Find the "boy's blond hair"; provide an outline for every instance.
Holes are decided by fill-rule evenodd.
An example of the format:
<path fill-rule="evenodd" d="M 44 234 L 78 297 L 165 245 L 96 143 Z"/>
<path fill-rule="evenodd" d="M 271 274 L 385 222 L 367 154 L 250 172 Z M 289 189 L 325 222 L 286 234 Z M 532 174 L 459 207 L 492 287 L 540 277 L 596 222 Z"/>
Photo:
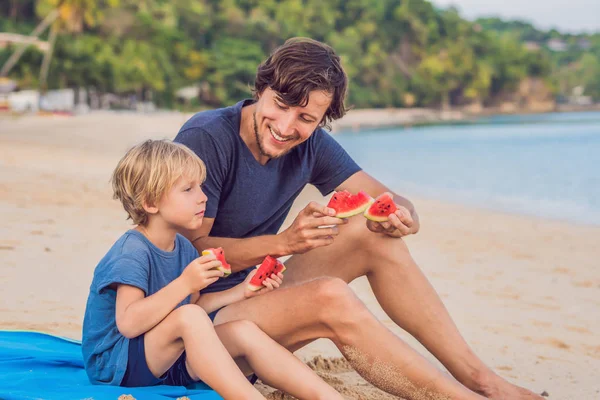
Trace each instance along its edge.
<path fill-rule="evenodd" d="M 206 173 L 205 164 L 195 153 L 184 145 L 167 140 L 148 140 L 131 148 L 119 162 L 113 173 L 111 180 L 114 193 L 114 198 L 120 200 L 125 210 L 133 221 L 134 224 L 145 225 L 149 219 L 143 205 L 154 206 L 158 203 L 163 195 L 172 188 L 173 184 L 182 176 L 188 177 L 192 179 L 197 178 L 201 182 L 205 181 Z"/>

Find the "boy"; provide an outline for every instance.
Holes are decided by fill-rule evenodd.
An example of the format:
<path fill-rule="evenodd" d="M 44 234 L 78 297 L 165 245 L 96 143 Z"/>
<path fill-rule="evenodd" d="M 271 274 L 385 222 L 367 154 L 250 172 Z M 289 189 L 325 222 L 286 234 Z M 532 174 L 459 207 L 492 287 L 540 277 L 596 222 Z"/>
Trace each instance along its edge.
<path fill-rule="evenodd" d="M 290 353 L 270 338 L 255 325 L 247 321 L 235 321 L 214 327 L 208 314 L 229 304 L 273 290 L 281 285 L 283 276 L 272 275 L 265 283 L 265 287 L 255 294 L 246 289 L 248 279 L 227 291 L 200 295 L 199 291 L 222 277 L 224 273 L 214 269 L 220 265 L 213 255 L 198 257 L 198 251 L 177 231 L 197 229 L 201 226 L 207 199 L 201 188 L 206 173 L 204 163 L 187 147 L 167 141 L 147 141 L 132 148 L 117 165 L 112 177 L 114 197 L 120 200 L 129 216 L 137 226 L 123 235 L 112 247 L 95 269 L 84 318 L 82 348 L 86 370 L 92 383 L 126 386 L 148 386 L 162 384 L 186 386 L 201 379 L 226 399 L 264 399 L 241 372 L 255 372 L 264 381 L 299 398 L 341 399 L 340 395 Z"/>

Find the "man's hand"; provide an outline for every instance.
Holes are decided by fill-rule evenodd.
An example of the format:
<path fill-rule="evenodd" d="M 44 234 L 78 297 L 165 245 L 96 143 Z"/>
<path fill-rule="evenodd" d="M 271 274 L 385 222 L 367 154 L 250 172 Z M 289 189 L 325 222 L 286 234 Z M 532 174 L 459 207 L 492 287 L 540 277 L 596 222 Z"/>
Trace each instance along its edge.
<path fill-rule="evenodd" d="M 415 233 L 412 228 L 414 224 L 413 218 L 407 208 L 396 204 L 398 209 L 394 213 L 390 215 L 388 221 L 384 222 L 378 222 L 367 220 L 367 228 L 373 232 L 382 233 L 391 237 L 400 238 Z"/>
<path fill-rule="evenodd" d="M 333 243 L 334 237 L 338 235 L 338 230 L 337 225 L 346 224 L 347 220 L 334 217 L 336 211 L 321 205 L 315 202 L 310 202 L 298 215 L 290 227 L 284 231 L 279 235 L 283 242 L 286 255 L 293 254 L 301 254 L 318 247 L 326 246 Z"/>
<path fill-rule="evenodd" d="M 254 269 L 256 270 L 251 271 L 247 277 L 242 284 L 244 289 L 244 298 L 249 298 L 261 295 L 269 292 L 279 288 L 283 281 L 283 273 L 273 274 L 272 273 L 271 277 L 267 277 L 263 283 L 264 287 L 259 290 L 255 291 L 248 289 L 248 285 L 253 276 L 255 275 L 258 269 Z"/>

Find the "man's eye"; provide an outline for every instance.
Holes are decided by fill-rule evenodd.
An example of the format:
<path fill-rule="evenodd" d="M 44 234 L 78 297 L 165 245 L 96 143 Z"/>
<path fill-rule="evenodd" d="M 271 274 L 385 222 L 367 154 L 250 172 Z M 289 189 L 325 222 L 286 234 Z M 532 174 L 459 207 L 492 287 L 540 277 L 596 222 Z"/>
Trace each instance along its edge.
<path fill-rule="evenodd" d="M 276 106 L 280 109 L 282 110 L 286 110 L 289 108 L 277 102 L 275 102 Z"/>

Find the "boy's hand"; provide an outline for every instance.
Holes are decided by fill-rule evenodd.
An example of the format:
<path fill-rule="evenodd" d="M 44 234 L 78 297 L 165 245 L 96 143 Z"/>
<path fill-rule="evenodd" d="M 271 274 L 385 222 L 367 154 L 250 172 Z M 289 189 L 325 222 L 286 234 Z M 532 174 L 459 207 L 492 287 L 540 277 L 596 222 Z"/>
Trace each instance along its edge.
<path fill-rule="evenodd" d="M 263 284 L 264 287 L 259 290 L 255 291 L 248 289 L 248 285 L 250 281 L 257 271 L 256 269 L 249 274 L 242 284 L 244 289 L 244 298 L 248 298 L 255 297 L 274 290 L 278 288 L 282 285 L 283 277 L 284 277 L 282 273 L 272 274 L 271 277 L 266 278 Z"/>
<path fill-rule="evenodd" d="M 188 287 L 191 294 L 192 293 L 197 292 L 211 284 L 217 281 L 220 277 L 224 276 L 224 272 L 214 269 L 222 265 L 220 261 L 216 260 L 214 254 L 209 254 L 200 257 L 191 262 L 183 271 L 181 277 Z"/>

